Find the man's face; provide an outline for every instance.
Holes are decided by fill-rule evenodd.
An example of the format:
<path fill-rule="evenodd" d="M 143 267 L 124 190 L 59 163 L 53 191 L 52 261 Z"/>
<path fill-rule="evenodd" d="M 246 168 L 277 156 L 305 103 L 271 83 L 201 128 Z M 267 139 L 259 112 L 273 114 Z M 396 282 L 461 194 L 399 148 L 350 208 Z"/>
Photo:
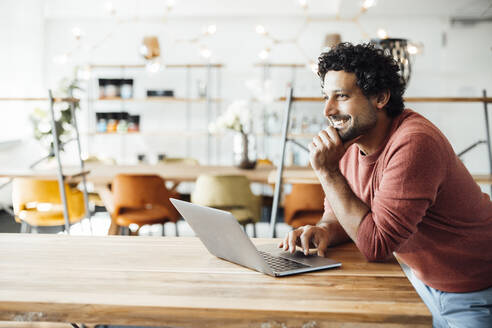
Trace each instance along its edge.
<path fill-rule="evenodd" d="M 375 127 L 377 122 L 376 107 L 362 92 L 356 83 L 356 77 L 354 73 L 348 73 L 344 71 L 329 71 L 325 74 L 323 92 L 325 99 L 324 115 L 328 120 L 337 130 L 342 141 L 346 142 L 365 134 Z"/>

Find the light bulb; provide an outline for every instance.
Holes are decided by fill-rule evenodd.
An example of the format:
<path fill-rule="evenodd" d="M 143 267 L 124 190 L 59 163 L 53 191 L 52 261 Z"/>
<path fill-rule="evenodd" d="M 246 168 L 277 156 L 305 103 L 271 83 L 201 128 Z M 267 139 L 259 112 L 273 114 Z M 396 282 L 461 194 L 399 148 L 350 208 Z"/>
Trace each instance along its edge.
<path fill-rule="evenodd" d="M 144 56 L 147 56 L 149 54 L 149 50 L 147 46 L 143 45 L 141 45 L 139 49 L 140 54 Z"/>
<path fill-rule="evenodd" d="M 388 38 L 388 35 L 386 30 L 381 28 L 377 30 L 377 34 L 380 39 L 384 39 Z"/>
<path fill-rule="evenodd" d="M 409 44 L 407 47 L 408 53 L 412 55 L 414 55 L 418 53 L 418 49 L 415 45 Z"/>
<path fill-rule="evenodd" d="M 109 1 L 105 3 L 105 8 L 108 14 L 109 13 L 111 15 L 115 15 L 116 11 L 114 7 L 112 2 L 110 1 Z"/>
<path fill-rule="evenodd" d="M 212 53 L 208 48 L 205 47 L 200 50 L 200 53 L 202 57 L 207 59 L 211 57 Z"/>
<path fill-rule="evenodd" d="M 212 24 L 213 25 L 209 25 L 207 28 L 207 33 L 210 35 L 212 35 L 216 33 L 216 25 Z"/>
<path fill-rule="evenodd" d="M 151 73 L 155 73 L 159 71 L 161 69 L 161 65 L 160 62 L 156 61 L 148 61 L 146 65 L 146 70 Z"/>
<path fill-rule="evenodd" d="M 265 60 L 269 58 L 270 53 L 269 49 L 265 49 L 261 51 L 258 55 L 258 56 L 261 60 Z"/>
<path fill-rule="evenodd" d="M 301 8 L 306 9 L 308 6 L 308 1 L 306 0 L 299 0 L 299 6 L 300 4 Z"/>
<path fill-rule="evenodd" d="M 363 9 L 367 10 L 367 9 L 372 7 L 375 6 L 377 1 L 375 0 L 363 0 L 362 7 Z"/>
<path fill-rule="evenodd" d="M 263 25 L 257 25 L 256 28 L 256 32 L 259 34 L 264 35 L 266 34 L 266 30 Z"/>
<path fill-rule="evenodd" d="M 78 40 L 82 37 L 83 33 L 81 29 L 79 27 L 75 27 L 73 28 L 72 29 L 72 34 L 76 40 Z"/>
<path fill-rule="evenodd" d="M 173 0 L 167 0 L 167 5 L 168 9 L 172 9 L 175 5 L 175 1 Z"/>

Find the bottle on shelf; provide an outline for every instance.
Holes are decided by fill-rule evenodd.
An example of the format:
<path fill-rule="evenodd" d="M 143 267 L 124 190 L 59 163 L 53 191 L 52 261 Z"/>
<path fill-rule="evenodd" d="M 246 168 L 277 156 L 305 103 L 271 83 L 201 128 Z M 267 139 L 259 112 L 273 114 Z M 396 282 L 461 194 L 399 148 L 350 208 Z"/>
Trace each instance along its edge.
<path fill-rule="evenodd" d="M 105 133 L 107 130 L 107 124 L 106 113 L 98 112 L 96 112 L 96 123 L 97 121 L 96 128 L 96 132 L 101 133 Z"/>
<path fill-rule="evenodd" d="M 129 99 L 133 98 L 133 79 L 122 79 L 121 82 L 120 90 L 121 98 L 124 99 Z"/>
<path fill-rule="evenodd" d="M 117 127 L 118 123 L 116 116 L 116 113 L 108 113 L 108 119 L 106 131 L 109 133 L 113 133 L 117 131 Z"/>
<path fill-rule="evenodd" d="M 139 124 L 140 120 L 140 115 L 129 115 L 128 123 L 128 127 L 127 131 L 130 132 L 139 132 L 140 130 Z"/>
<path fill-rule="evenodd" d="M 122 112 L 118 113 L 118 122 L 116 130 L 120 133 L 124 133 L 128 132 L 128 120 L 129 114 L 126 112 Z"/>

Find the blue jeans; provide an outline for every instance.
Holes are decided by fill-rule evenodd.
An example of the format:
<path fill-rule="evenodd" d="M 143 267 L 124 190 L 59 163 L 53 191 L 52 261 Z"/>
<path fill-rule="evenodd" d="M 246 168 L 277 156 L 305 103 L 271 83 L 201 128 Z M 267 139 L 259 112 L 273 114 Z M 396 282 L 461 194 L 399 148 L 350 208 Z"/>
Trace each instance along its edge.
<path fill-rule="evenodd" d="M 434 328 L 454 328 L 469 327 L 471 328 L 492 327 L 492 288 L 474 292 L 460 293 L 443 292 L 426 285 L 416 277 L 411 269 L 403 263 L 400 263 L 403 270 L 417 292 L 432 314 Z"/>

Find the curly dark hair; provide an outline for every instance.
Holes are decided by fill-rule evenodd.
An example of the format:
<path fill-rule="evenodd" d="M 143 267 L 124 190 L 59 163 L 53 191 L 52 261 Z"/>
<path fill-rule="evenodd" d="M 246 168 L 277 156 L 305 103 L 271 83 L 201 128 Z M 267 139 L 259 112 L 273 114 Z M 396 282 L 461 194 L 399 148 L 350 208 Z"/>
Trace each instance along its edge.
<path fill-rule="evenodd" d="M 385 90 L 389 90 L 390 94 L 390 99 L 384 108 L 390 117 L 396 117 L 404 110 L 403 95 L 405 88 L 405 83 L 398 73 L 399 68 L 395 60 L 389 55 L 385 54 L 384 50 L 375 47 L 373 44 L 369 43 L 354 45 L 350 43 L 341 43 L 329 51 L 322 53 L 318 59 L 318 74 L 321 79 L 322 87 L 324 82 L 324 78 L 327 72 L 331 70 L 336 71 L 343 71 L 351 73 L 355 73 L 358 85 L 366 97 L 374 96 Z"/>

